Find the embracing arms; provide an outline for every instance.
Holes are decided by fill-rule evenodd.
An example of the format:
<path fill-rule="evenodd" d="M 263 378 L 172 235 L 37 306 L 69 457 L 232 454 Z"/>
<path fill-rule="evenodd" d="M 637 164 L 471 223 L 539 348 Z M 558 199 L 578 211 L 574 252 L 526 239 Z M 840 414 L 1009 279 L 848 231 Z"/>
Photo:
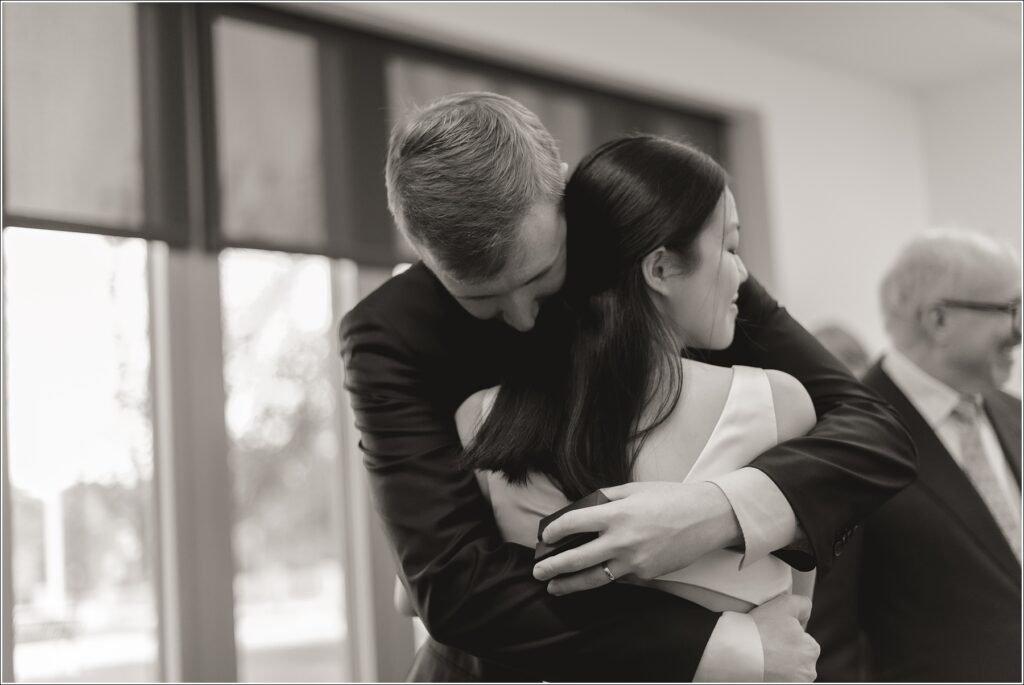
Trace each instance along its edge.
<path fill-rule="evenodd" d="M 374 497 L 418 612 L 434 638 L 482 657 L 512 664 L 546 679 L 690 680 L 719 616 L 691 603 L 643 588 L 615 585 L 566 597 L 553 597 L 532 576 L 532 550 L 502 542 L 490 508 L 472 474 L 455 468 L 460 446 L 453 419 L 455 405 L 436 402 L 436 389 L 419 351 L 425 342 L 410 343 L 384 315 L 388 303 L 379 301 L 357 308 L 342 324 L 342 340 L 346 374 Z M 819 422 L 808 436 L 779 445 L 752 464 L 774 482 L 791 505 L 811 543 L 820 569 L 828 568 L 834 545 L 858 519 L 913 480 L 914 452 L 906 432 L 883 403 L 859 384 L 752 279 L 741 290 L 741 321 L 733 348 L 721 356 L 721 362 L 781 369 L 799 379 L 811 394 Z"/>
<path fill-rule="evenodd" d="M 382 307 L 359 307 L 343 321 L 341 333 L 346 377 L 374 499 L 392 544 L 416 610 L 434 639 L 548 680 L 691 680 L 719 615 L 685 601 L 645 588 L 615 585 L 590 594 L 555 598 L 531 576 L 533 550 L 503 542 L 490 508 L 471 473 L 456 468 L 460 447 L 451 409 L 436 399 L 431 381 L 417 350 L 380 317 Z"/>
<path fill-rule="evenodd" d="M 748 467 L 715 482 L 725 490 L 745 533 L 751 523 L 789 520 L 799 522 L 799 536 L 770 528 L 761 537 L 776 540 L 775 554 L 802 571 L 816 566 L 820 575 L 827 572 L 859 521 L 912 481 L 916 473 L 916 453 L 907 431 L 890 407 L 857 381 L 752 278 L 741 286 L 736 336 L 728 351 L 704 354 L 708 361 L 726 366 L 738 364 L 784 371 L 800 381 L 811 396 L 818 423 L 805 435 L 790 439 L 763 453 Z M 691 540 L 693 525 L 707 527 L 707 521 L 697 522 L 683 513 L 680 494 L 686 485 L 634 484 L 622 492 L 618 501 L 565 517 L 547 527 L 544 537 L 549 542 L 572 533 L 601 529 L 603 535 L 589 547 L 608 546 L 615 537 L 625 539 L 626 554 L 617 553 L 619 571 L 654 577 L 687 565 L 697 557 L 692 544 L 665 545 L 665 539 Z M 585 559 L 579 550 L 552 557 L 537 567 L 538 577 L 547 580 L 561 573 L 573 573 L 558 582 L 573 591 L 604 584 L 594 567 L 594 558 L 612 558 L 599 548 Z M 652 534 L 650 519 L 653 514 L 665 522 L 664 530 Z M 756 558 L 764 552 L 747 545 L 747 555 Z M 705 492 L 714 497 L 713 487 Z"/>

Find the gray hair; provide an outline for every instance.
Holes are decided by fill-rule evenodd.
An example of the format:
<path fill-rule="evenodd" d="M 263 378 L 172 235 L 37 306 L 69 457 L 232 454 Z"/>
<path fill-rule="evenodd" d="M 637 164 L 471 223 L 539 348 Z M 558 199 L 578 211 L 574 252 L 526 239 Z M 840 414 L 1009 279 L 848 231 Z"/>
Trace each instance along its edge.
<path fill-rule="evenodd" d="M 879 291 L 880 303 L 886 329 L 896 346 L 904 347 L 920 340 L 922 336 L 921 313 L 942 298 L 955 298 L 963 291 L 965 283 L 980 266 L 1001 259 L 1014 259 L 1012 249 L 983 234 L 958 228 L 935 228 L 923 232 L 911 240 L 901 251 L 882 279 Z"/>
<path fill-rule="evenodd" d="M 505 266 L 516 243 L 518 227 L 533 205 L 540 201 L 559 201 L 564 188 L 560 157 L 554 140 L 533 112 L 511 98 L 488 92 L 469 92 L 446 96 L 412 112 L 395 127 L 390 138 L 386 173 L 389 206 L 399 228 L 413 244 L 427 249 L 438 265 L 459 281 L 478 282 L 497 275 Z"/>

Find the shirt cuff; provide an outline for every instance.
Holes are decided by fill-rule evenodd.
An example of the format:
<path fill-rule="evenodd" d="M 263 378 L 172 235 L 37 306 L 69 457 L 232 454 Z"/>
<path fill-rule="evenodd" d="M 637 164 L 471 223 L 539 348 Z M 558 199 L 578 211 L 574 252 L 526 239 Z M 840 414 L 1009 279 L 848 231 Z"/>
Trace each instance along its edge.
<path fill-rule="evenodd" d="M 764 680 L 764 652 L 759 632 L 753 618 L 747 614 L 727 611 L 722 614 L 711 635 L 694 675 L 694 682 L 759 682 Z"/>
<path fill-rule="evenodd" d="M 772 553 L 793 543 L 797 535 L 797 520 L 791 506 L 776 484 L 763 472 L 753 467 L 746 467 L 707 480 L 721 489 L 730 503 L 737 518 L 744 542 L 744 552 L 738 568 L 743 569 Z"/>

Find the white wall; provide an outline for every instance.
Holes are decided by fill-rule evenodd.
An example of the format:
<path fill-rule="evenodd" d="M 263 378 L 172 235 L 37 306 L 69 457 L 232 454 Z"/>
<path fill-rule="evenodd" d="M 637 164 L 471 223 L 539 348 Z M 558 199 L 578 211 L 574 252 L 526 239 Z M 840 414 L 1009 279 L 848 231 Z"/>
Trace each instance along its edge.
<path fill-rule="evenodd" d="M 957 225 L 978 230 L 1018 247 L 1021 239 L 1021 70 L 1018 62 L 927 93 L 921 98 L 923 134 L 926 158 L 930 222 L 939 225 Z"/>

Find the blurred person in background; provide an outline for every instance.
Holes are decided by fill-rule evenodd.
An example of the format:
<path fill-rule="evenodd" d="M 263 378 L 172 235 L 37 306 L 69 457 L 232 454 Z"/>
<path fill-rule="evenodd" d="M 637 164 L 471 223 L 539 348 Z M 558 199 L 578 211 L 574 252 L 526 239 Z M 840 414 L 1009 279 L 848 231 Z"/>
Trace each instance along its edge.
<path fill-rule="evenodd" d="M 982 235 L 960 230 L 934 230 L 921 235 L 906 246 L 882 281 L 879 298 L 892 348 L 864 375 L 864 383 L 899 411 L 914 438 L 919 456 L 919 479 L 865 520 L 829 576 L 818 580 L 809 629 L 823 647 L 818 671 L 820 680 L 921 681 L 1021 681 L 1021 400 L 1001 391 L 1011 370 L 1013 349 L 1021 343 L 1021 265 L 1011 250 Z"/>
<path fill-rule="evenodd" d="M 827 570 L 858 520 L 913 480 L 915 455 L 905 430 L 885 404 L 865 390 L 751 277 L 740 287 L 735 344 L 709 358 L 718 365 L 782 369 L 807 386 L 818 421 L 807 435 L 770 448 L 730 483 L 641 483 L 621 499 L 594 508 L 615 515 L 601 534 L 629 541 L 603 563 L 574 569 L 572 551 L 549 558 L 544 571 L 571 571 L 544 584 L 534 577 L 533 550 L 504 540 L 473 472 L 460 466 L 462 451 L 454 419 L 456 410 L 473 392 L 502 383 L 530 336 L 544 303 L 564 285 L 567 255 L 562 199 L 564 172 L 554 140 L 534 115 L 512 99 L 489 93 L 450 95 L 416 112 L 393 130 L 387 167 L 388 202 L 397 223 L 423 260 L 370 294 L 343 319 L 340 332 L 346 376 L 374 498 L 395 552 L 411 604 L 432 636 L 418 653 L 411 680 L 686 680 L 727 676 L 751 646 L 749 623 L 736 622 L 685 599 L 612 580 L 604 567 L 611 562 L 622 576 L 638 570 L 635 559 L 647 559 L 647 572 L 657 577 L 706 554 L 736 544 L 752 554 L 773 551 L 790 563 Z M 760 634 L 765 664 L 788 657 L 779 630 Z M 788 515 L 799 523 L 787 541 L 770 524 Z M 779 612 L 774 620 L 796 622 L 790 612 Z"/>
<path fill-rule="evenodd" d="M 850 332 L 840 325 L 830 324 L 817 329 L 812 333 L 822 345 L 834 356 L 842 362 L 855 377 L 861 378 L 869 366 L 869 358 L 862 343 Z"/>

